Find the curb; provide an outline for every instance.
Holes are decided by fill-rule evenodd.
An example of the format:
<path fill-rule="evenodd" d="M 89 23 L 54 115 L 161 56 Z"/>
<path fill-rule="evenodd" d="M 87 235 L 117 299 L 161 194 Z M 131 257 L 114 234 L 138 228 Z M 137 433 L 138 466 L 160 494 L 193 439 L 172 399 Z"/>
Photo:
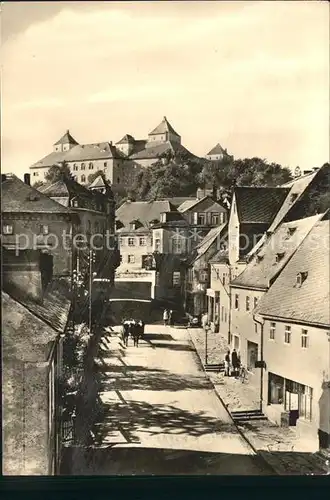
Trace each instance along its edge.
<path fill-rule="evenodd" d="M 264 464 L 273 472 L 277 475 L 280 473 L 275 469 L 273 465 L 269 463 L 261 453 L 257 451 L 257 450 L 254 446 L 249 440 L 238 426 L 234 420 L 227 406 L 224 402 L 219 393 L 218 390 L 208 374 L 205 370 L 204 364 L 200 355 L 200 354 L 195 345 L 195 343 L 190 332 L 188 328 L 187 329 L 191 342 L 194 347 L 196 353 L 198 357 L 204 372 L 206 376 L 210 382 L 217 397 L 227 412 L 233 424 L 240 435 L 244 440 L 250 447 L 259 459 L 261 459 Z"/>

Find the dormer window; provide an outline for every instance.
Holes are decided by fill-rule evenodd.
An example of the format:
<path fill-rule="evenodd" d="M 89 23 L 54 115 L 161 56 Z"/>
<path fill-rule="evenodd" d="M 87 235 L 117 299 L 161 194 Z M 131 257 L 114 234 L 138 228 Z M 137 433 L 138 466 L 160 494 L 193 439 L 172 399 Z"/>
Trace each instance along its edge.
<path fill-rule="evenodd" d="M 130 230 L 136 230 L 138 226 L 138 221 L 136 220 L 132 220 L 134 221 L 131 221 L 129 225 L 130 225 Z"/>
<path fill-rule="evenodd" d="M 79 206 L 79 204 L 77 199 L 73 199 L 75 200 L 72 200 L 72 205 L 74 208 L 78 208 Z"/>
<path fill-rule="evenodd" d="M 285 254 L 284 252 L 279 252 L 281 253 L 277 253 L 275 258 L 275 262 L 278 263 L 282 260 Z"/>
<path fill-rule="evenodd" d="M 292 193 L 290 196 L 290 200 L 289 200 L 291 204 L 297 199 L 298 195 L 298 193 Z"/>
<path fill-rule="evenodd" d="M 166 221 L 166 213 L 164 212 L 165 213 L 161 213 L 161 219 L 160 219 L 162 223 L 165 223 Z"/>
<path fill-rule="evenodd" d="M 256 257 L 256 262 L 259 263 L 263 260 L 264 256 L 262 254 L 258 254 Z"/>
<path fill-rule="evenodd" d="M 299 272 L 296 276 L 296 285 L 299 287 L 301 287 L 304 282 L 307 278 L 308 274 L 308 272 Z"/>
<path fill-rule="evenodd" d="M 295 232 L 297 228 L 295 227 L 290 227 L 287 229 L 286 238 L 284 239 L 290 239 L 288 238 L 292 237 Z"/>

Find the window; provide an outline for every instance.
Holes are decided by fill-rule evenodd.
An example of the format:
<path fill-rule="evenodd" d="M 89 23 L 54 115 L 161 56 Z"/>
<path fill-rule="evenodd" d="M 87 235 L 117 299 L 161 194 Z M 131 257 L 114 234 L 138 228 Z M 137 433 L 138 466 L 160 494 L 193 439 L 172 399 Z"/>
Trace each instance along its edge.
<path fill-rule="evenodd" d="M 173 287 L 177 287 L 181 285 L 181 273 L 178 271 L 174 271 L 172 277 L 172 281 Z"/>
<path fill-rule="evenodd" d="M 78 170 L 78 165 L 75 163 L 73 166 L 73 170 L 76 171 Z"/>
<path fill-rule="evenodd" d="M 125 238 L 124 237 L 120 237 L 119 240 L 119 244 L 122 246 L 126 245 L 125 244 Z"/>
<path fill-rule="evenodd" d="M 269 338 L 271 340 L 275 340 L 276 325 L 277 324 L 272 322 L 270 323 Z"/>
<path fill-rule="evenodd" d="M 146 246 L 146 238 L 144 237 L 140 237 L 139 240 L 139 245 L 142 246 Z"/>
<path fill-rule="evenodd" d="M 7 234 L 8 235 L 13 234 L 13 226 L 11 225 L 6 224 L 4 225 L 3 226 L 3 234 Z"/>
<path fill-rule="evenodd" d="M 197 224 L 200 225 L 205 225 L 206 221 L 206 217 L 204 213 L 198 213 L 197 218 Z"/>
<path fill-rule="evenodd" d="M 104 162 L 104 168 L 107 168 L 107 162 Z"/>
<path fill-rule="evenodd" d="M 94 167 L 92 162 L 90 162 L 89 165 L 89 170 L 92 170 Z"/>
<path fill-rule="evenodd" d="M 156 238 L 155 241 L 155 250 L 158 251 L 160 250 L 161 244 L 161 240 L 158 238 Z"/>
<path fill-rule="evenodd" d="M 221 214 L 220 212 L 220 224 L 222 224 L 226 222 L 226 215 L 223 211 Z"/>
<path fill-rule="evenodd" d="M 199 281 L 203 283 L 207 282 L 208 278 L 208 272 L 204 270 L 202 270 L 201 272 L 200 270 L 199 277 Z"/>
<path fill-rule="evenodd" d="M 284 252 L 279 252 L 281 253 L 277 253 L 275 258 L 275 262 L 278 263 L 282 260 L 285 254 Z"/>
<path fill-rule="evenodd" d="M 285 327 L 285 337 L 284 341 L 286 344 L 290 344 L 291 342 L 291 327 L 287 325 Z"/>
<path fill-rule="evenodd" d="M 254 308 L 256 308 L 258 303 L 258 298 L 256 297 L 254 297 Z"/>
<path fill-rule="evenodd" d="M 38 176 L 39 175 L 38 172 L 33 172 L 33 176 Z"/>
<path fill-rule="evenodd" d="M 288 227 L 285 238 L 286 240 L 290 238 L 295 232 L 296 231 L 296 227 L 290 227 L 289 229 Z"/>
<path fill-rule="evenodd" d="M 213 225 L 218 225 L 219 223 L 219 214 L 217 213 L 212 213 L 211 216 L 211 221 Z"/>
<path fill-rule="evenodd" d="M 50 234 L 49 233 L 49 226 L 47 225 L 41 225 L 40 228 L 40 233 L 44 235 Z"/>
<path fill-rule="evenodd" d="M 250 297 L 248 296 L 246 296 L 246 311 L 249 311 L 250 309 Z"/>
<path fill-rule="evenodd" d="M 128 246 L 135 246 L 135 238 L 131 237 L 129 237 L 128 240 Z"/>
<path fill-rule="evenodd" d="M 237 294 L 235 294 L 235 309 L 238 310 L 239 310 L 239 295 Z"/>
<path fill-rule="evenodd" d="M 85 170 L 85 163 L 81 163 L 81 170 Z"/>
<path fill-rule="evenodd" d="M 85 175 L 82 175 L 81 178 L 81 182 L 85 182 L 86 180 L 86 179 Z"/>
<path fill-rule="evenodd" d="M 283 404 L 284 398 L 284 379 L 281 377 L 272 373 L 269 373 L 268 399 L 269 404 Z"/>
<path fill-rule="evenodd" d="M 78 201 L 79 200 L 73 200 L 72 202 L 72 206 L 76 208 L 79 206 Z"/>
<path fill-rule="evenodd" d="M 128 263 L 135 263 L 135 256 L 133 255 L 128 255 Z"/>
<path fill-rule="evenodd" d="M 301 287 L 304 282 L 307 278 L 308 274 L 308 272 L 301 272 L 297 274 L 296 279 L 296 285 L 299 287 Z"/>
<path fill-rule="evenodd" d="M 181 239 L 176 237 L 171 240 L 172 248 L 172 252 L 175 254 L 180 254 L 182 250 L 182 243 Z"/>
<path fill-rule="evenodd" d="M 225 285 L 226 283 L 226 275 L 227 274 L 223 273 L 222 278 L 222 284 Z"/>
<path fill-rule="evenodd" d="M 301 347 L 304 348 L 308 348 L 309 345 L 308 330 L 304 329 L 302 329 L 301 336 Z"/>

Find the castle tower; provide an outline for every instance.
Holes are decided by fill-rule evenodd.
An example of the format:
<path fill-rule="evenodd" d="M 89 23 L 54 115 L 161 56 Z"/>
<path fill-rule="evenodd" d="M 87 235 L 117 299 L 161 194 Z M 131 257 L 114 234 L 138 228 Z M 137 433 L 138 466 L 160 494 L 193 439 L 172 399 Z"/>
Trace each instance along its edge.
<path fill-rule="evenodd" d="M 160 144 L 170 141 L 176 142 L 181 144 L 181 137 L 173 128 L 170 124 L 165 115 L 162 122 L 153 130 L 148 134 L 148 140 L 145 147 L 153 147 Z"/>
<path fill-rule="evenodd" d="M 78 143 L 71 135 L 68 129 L 65 134 L 53 145 L 53 148 L 54 152 L 64 152 L 69 150 L 75 146 L 79 144 Z"/>

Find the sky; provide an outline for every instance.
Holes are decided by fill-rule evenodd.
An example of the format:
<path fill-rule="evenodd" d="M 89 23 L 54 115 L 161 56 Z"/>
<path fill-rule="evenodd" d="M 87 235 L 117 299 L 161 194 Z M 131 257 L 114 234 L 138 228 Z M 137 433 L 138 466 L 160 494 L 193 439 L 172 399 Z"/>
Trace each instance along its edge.
<path fill-rule="evenodd" d="M 166 116 L 176 131 L 181 135 L 183 144 L 195 154 L 203 156 L 218 142 L 237 158 L 257 156 L 293 169 L 298 165 L 303 169 L 320 166 L 329 160 L 329 8 L 327 2 L 280 1 L 272 2 L 99 2 L 37 2 L 1 3 L 2 124 L 2 171 L 23 175 L 30 165 L 52 151 L 52 146 L 68 129 L 79 143 L 118 141 L 126 133 L 138 139 L 144 138 Z"/>

